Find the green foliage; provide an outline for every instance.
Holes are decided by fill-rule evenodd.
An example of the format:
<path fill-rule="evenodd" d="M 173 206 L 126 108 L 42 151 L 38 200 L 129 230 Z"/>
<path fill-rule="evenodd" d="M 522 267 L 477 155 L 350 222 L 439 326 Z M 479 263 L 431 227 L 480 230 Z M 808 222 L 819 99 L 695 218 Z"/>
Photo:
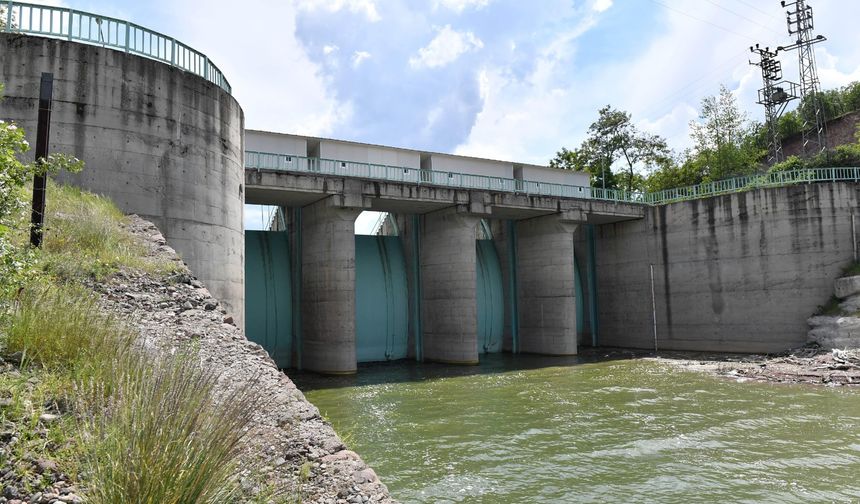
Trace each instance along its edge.
<path fill-rule="evenodd" d="M 665 162 L 671 156 L 665 140 L 661 137 L 640 131 L 633 125 L 630 114 L 607 105 L 599 110 L 598 119 L 590 125 L 587 138 L 578 149 L 571 151 L 564 147 L 549 164 L 554 167 L 586 171 L 591 174 L 591 184 L 595 187 L 615 188 L 622 187 L 629 191 L 641 189 L 644 183 L 644 178 L 636 173 L 636 168 Z M 624 177 L 612 170 L 617 160 L 623 164 L 625 172 Z"/>
<path fill-rule="evenodd" d="M 64 186 L 48 182 L 49 204 L 46 213 L 46 227 L 41 264 L 43 270 L 64 280 L 89 278 L 102 279 L 124 267 L 157 273 L 170 273 L 177 265 L 173 263 L 164 264 L 147 258 L 145 247 L 123 229 L 126 219 L 111 201 L 103 197 L 69 186 Z"/>
<path fill-rule="evenodd" d="M 796 156 L 791 156 L 784 161 L 773 165 L 770 169 L 771 172 L 775 172 L 808 168 L 817 168 L 860 167 L 860 142 L 853 144 L 841 145 L 837 147 L 807 158 L 800 158 Z"/>
<path fill-rule="evenodd" d="M 109 395 L 102 414 L 89 416 L 86 427 L 90 449 L 85 455 L 83 466 L 88 470 L 87 489 L 88 503 L 107 504 L 122 502 L 165 503 L 175 504 L 235 502 L 239 500 L 238 470 L 237 466 L 240 444 L 256 407 L 251 388 L 238 389 L 216 402 L 214 398 L 218 380 L 214 373 L 201 370 L 196 363 L 180 358 L 157 359 L 153 361 L 142 354 L 135 354 L 120 371 L 122 377 L 117 392 Z"/>
<path fill-rule="evenodd" d="M 694 144 L 691 154 L 695 159 L 691 162 L 701 174 L 702 181 L 712 181 L 755 172 L 758 168 L 761 159 L 765 153 L 757 137 L 757 129 L 747 118 L 746 114 L 741 111 L 733 94 L 722 84 L 719 94 L 702 99 L 699 120 L 690 123 L 691 134 Z"/>

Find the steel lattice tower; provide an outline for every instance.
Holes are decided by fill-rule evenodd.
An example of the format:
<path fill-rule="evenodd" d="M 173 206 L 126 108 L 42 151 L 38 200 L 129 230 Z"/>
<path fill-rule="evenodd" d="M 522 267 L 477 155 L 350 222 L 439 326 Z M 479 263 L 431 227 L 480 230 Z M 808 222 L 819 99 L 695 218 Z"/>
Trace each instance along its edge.
<path fill-rule="evenodd" d="M 813 45 L 827 39 L 822 35 L 813 36 L 814 25 L 812 7 L 806 4 L 806 0 L 797 0 L 790 2 L 782 0 L 781 5 L 790 9 L 786 11 L 788 34 L 797 36 L 796 42 L 789 46 L 777 48 L 777 52 L 781 50 L 798 50 L 798 56 L 800 76 L 800 91 L 802 99 L 814 109 L 814 125 L 806 114 L 800 113 L 803 121 L 803 154 L 816 154 L 826 149 L 826 130 L 824 112 L 820 95 L 820 84 L 817 73 Z"/>
<path fill-rule="evenodd" d="M 768 164 L 772 165 L 783 160 L 782 147 L 778 126 L 778 120 L 784 111 L 789 101 L 797 98 L 797 84 L 789 81 L 782 81 L 783 77 L 781 63 L 776 59 L 777 51 L 771 51 L 769 47 L 761 48 L 757 43 L 754 47 L 750 47 L 751 52 L 758 54 L 759 58 L 758 62 L 749 61 L 751 65 L 760 67 L 762 75 L 763 87 L 758 92 L 758 103 L 765 107 L 766 126 L 768 130 Z"/>

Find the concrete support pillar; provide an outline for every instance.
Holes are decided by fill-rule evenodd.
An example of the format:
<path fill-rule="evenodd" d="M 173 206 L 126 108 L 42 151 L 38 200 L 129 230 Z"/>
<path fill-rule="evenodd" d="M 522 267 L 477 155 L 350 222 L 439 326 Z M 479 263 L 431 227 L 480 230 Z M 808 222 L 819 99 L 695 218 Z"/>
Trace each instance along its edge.
<path fill-rule="evenodd" d="M 517 222 L 517 273 L 519 320 L 519 348 L 521 352 L 554 355 L 572 355 L 577 353 L 576 314 L 576 305 L 574 279 L 574 244 L 573 234 L 576 229 L 576 223 L 564 220 L 559 215 L 550 215 Z"/>
<path fill-rule="evenodd" d="M 423 343 L 423 356 L 426 360 L 460 364 L 478 364 L 477 331 L 477 306 L 476 227 L 480 218 L 460 212 L 454 208 L 425 214 L 420 247 Z"/>
<path fill-rule="evenodd" d="M 301 294 L 302 338 L 301 344 L 302 368 L 319 373 L 342 374 L 353 373 L 357 370 L 355 340 L 355 220 L 361 208 L 346 208 L 338 205 L 336 197 L 331 197 L 302 208 Z"/>

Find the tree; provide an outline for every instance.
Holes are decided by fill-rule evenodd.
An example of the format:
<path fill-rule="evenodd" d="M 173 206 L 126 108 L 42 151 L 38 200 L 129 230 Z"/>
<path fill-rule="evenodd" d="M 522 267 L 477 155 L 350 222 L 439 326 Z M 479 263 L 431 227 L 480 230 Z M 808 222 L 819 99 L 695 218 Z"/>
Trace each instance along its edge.
<path fill-rule="evenodd" d="M 690 155 L 697 157 L 696 161 L 701 167 L 703 180 L 715 180 L 752 172 L 756 170 L 760 160 L 765 153 L 756 138 L 756 128 L 747 118 L 746 113 L 741 111 L 734 96 L 729 89 L 721 84 L 719 94 L 702 99 L 699 120 L 690 122 L 691 135 L 694 145 Z"/>
<path fill-rule="evenodd" d="M 607 105 L 599 110 L 598 119 L 588 128 L 588 136 L 578 149 L 571 151 L 564 147 L 550 163 L 550 166 L 571 169 L 583 169 L 592 175 L 592 185 L 596 187 L 614 188 L 618 187 L 618 178 L 613 172 L 612 167 L 618 160 L 625 164 L 625 189 L 629 191 L 642 188 L 644 178 L 636 175 L 636 168 L 643 165 L 652 165 L 670 158 L 670 152 L 665 140 L 659 136 L 639 131 L 632 123 L 630 114 Z"/>

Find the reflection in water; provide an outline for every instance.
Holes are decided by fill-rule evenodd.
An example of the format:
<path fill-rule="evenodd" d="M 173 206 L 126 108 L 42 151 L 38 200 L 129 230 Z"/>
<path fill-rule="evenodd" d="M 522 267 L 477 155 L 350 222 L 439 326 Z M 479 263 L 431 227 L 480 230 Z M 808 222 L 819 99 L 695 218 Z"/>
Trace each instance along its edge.
<path fill-rule="evenodd" d="M 476 367 L 457 367 L 406 362 L 363 366 L 356 377 L 329 378 L 298 375 L 293 379 L 341 433 L 351 433 L 353 447 L 375 469 L 395 497 L 406 503 L 467 502 L 471 503 L 546 502 L 721 502 L 725 501 L 792 502 L 860 500 L 860 391 L 730 382 L 673 370 L 657 363 L 635 360 L 584 362 L 579 358 L 551 358 L 493 355 Z"/>

